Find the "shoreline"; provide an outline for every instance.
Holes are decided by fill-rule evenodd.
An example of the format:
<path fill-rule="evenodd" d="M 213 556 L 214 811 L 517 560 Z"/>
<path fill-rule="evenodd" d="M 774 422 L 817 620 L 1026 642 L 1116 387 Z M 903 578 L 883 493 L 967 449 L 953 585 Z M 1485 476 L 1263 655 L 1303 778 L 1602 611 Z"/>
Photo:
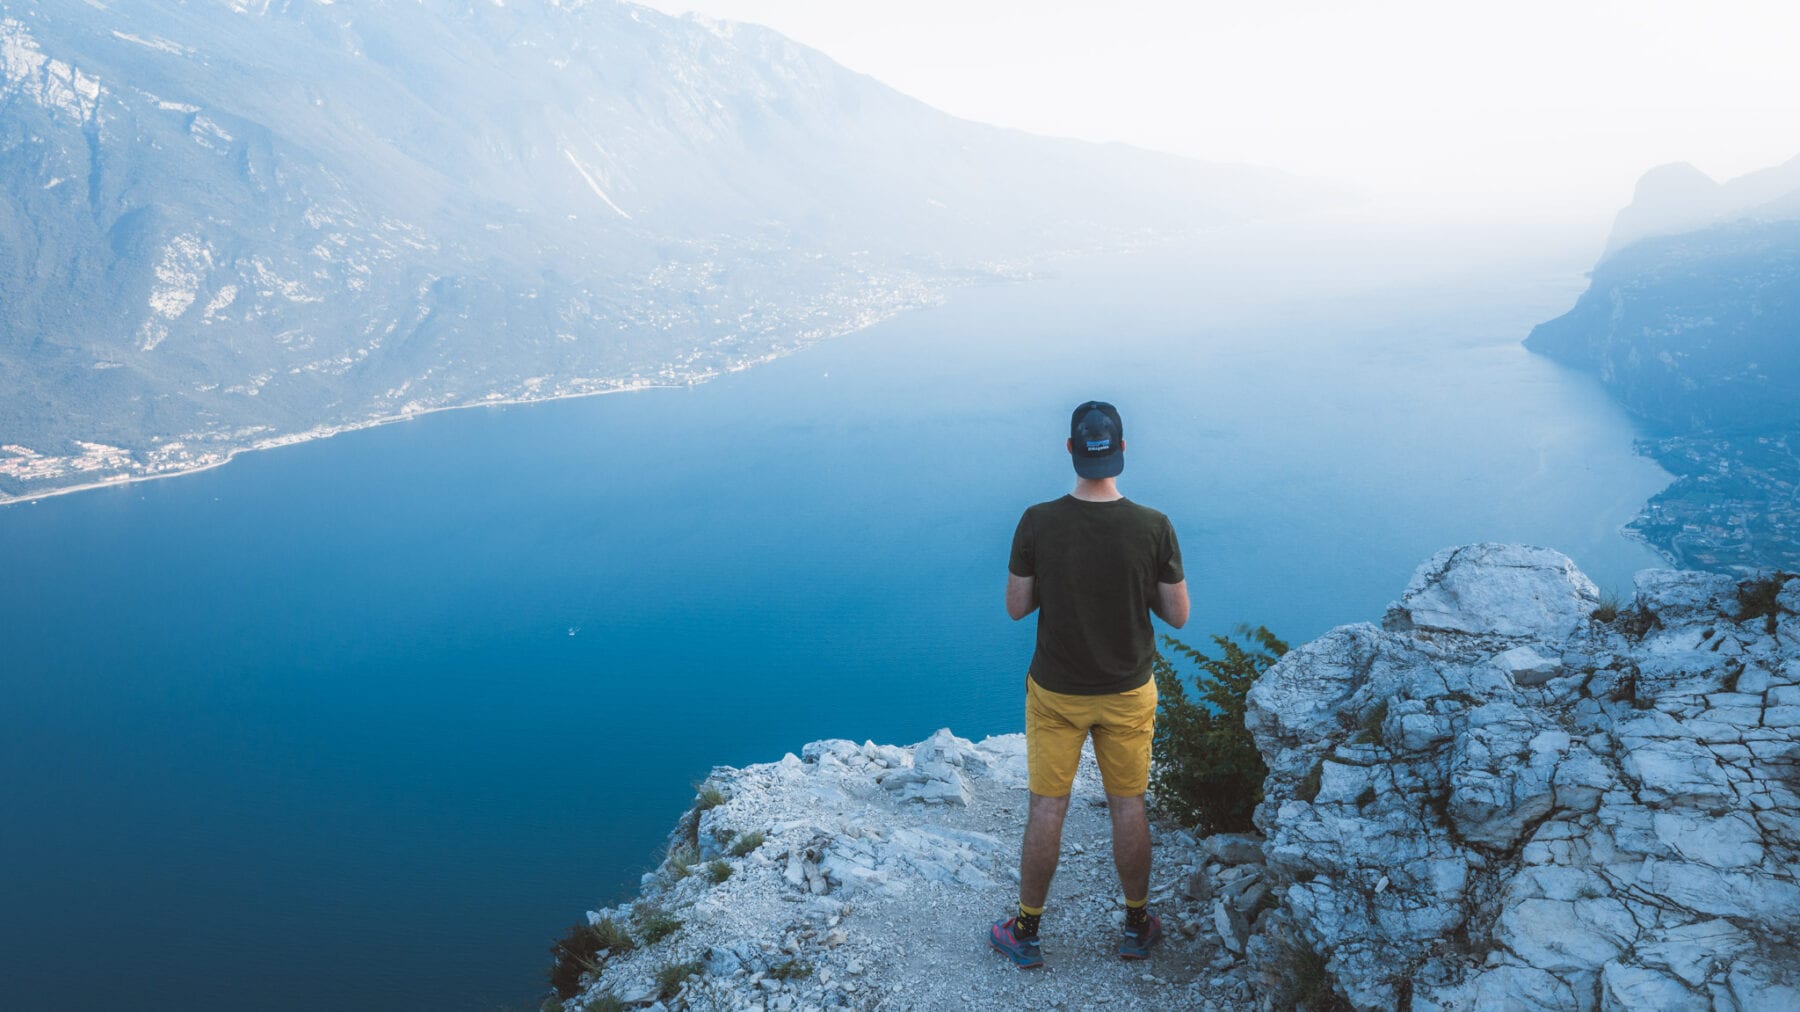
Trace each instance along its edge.
<path fill-rule="evenodd" d="M 305 431 L 271 437 L 224 451 L 222 459 L 152 474 L 121 474 L 94 481 L 14 495 L 0 494 L 0 510 L 69 494 L 198 474 L 224 466 L 241 454 L 270 450 L 420 418 L 438 413 L 488 407 L 525 406 L 607 395 L 655 390 L 691 389 L 722 377 L 752 369 L 805 351 L 814 346 L 855 334 L 909 313 L 942 305 L 948 292 L 939 292 L 935 300 L 908 306 L 829 335 L 759 357 L 701 371 L 681 381 L 650 381 L 628 382 L 608 388 L 530 396 L 495 397 L 471 402 L 438 406 L 336 425 L 322 425 Z M 979 281 L 952 285 L 950 291 L 964 289 Z M 1000 279 L 1004 281 L 1029 280 L 1025 279 Z"/>
<path fill-rule="evenodd" d="M 158 473 L 138 475 L 123 474 L 96 481 L 10 496 L 0 494 L 0 509 L 31 503 L 59 496 L 98 489 L 128 486 L 163 479 L 190 476 L 223 467 L 240 455 L 328 439 L 339 435 L 417 419 L 439 413 L 487 407 L 523 406 L 623 393 L 662 389 L 689 389 L 731 372 L 740 372 L 775 359 L 771 358 L 744 367 L 727 369 L 684 383 L 650 383 L 606 389 L 554 394 L 538 397 L 514 397 L 440 406 L 394 415 L 385 415 L 359 422 L 330 426 L 274 437 L 251 444 L 226 450 L 222 459 Z"/>
<path fill-rule="evenodd" d="M 1041 268 L 1076 258 L 1145 249 L 1143 244 L 1127 243 L 1117 248 L 1103 244 L 1095 249 L 1054 251 L 1018 262 L 990 265 L 988 274 L 977 277 L 948 277 L 939 279 L 942 287 L 933 289 L 930 298 L 857 323 L 842 330 L 761 357 L 707 370 L 679 382 L 654 382 L 540 396 L 513 396 L 440 406 L 332 426 L 320 426 L 302 432 L 273 437 L 226 450 L 222 459 L 152 474 L 124 474 L 93 481 L 11 495 L 0 493 L 0 510 L 70 494 L 202 473 L 227 465 L 239 455 L 303 443 L 449 411 L 496 406 L 523 406 L 643 390 L 694 388 L 719 377 L 743 371 L 803 352 L 816 345 L 855 334 L 912 312 L 942 306 L 954 292 L 990 284 L 1014 284 L 1044 279 Z M 1161 246 L 1216 229 L 1201 229 L 1195 232 L 1170 235 L 1146 245 Z"/>

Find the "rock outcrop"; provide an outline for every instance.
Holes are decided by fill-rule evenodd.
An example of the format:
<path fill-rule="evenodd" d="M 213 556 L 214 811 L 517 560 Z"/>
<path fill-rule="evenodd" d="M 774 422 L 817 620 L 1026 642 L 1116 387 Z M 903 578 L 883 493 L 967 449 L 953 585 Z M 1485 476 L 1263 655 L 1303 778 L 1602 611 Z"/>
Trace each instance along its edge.
<path fill-rule="evenodd" d="M 1103 794 L 1091 752 L 1083 757 L 1063 838 L 1063 856 L 1043 930 L 1048 971 L 1022 974 L 985 945 L 986 927 L 1016 904 L 1019 848 L 1028 798 L 1023 735 L 1011 734 L 973 743 L 944 730 L 911 747 L 820 740 L 774 763 L 718 769 L 671 837 L 667 860 L 645 878 L 637 901 L 588 914 L 590 923 L 604 928 L 587 941 L 632 939 L 594 957 L 581 993 L 563 1004 L 566 1009 L 619 1007 L 746 1009 L 1034 1007 L 1076 1009 L 1114 1003 L 1127 1007 L 1230 1008 L 1251 1000 L 1242 957 L 1226 950 L 1214 927 L 1215 915 L 1236 919 L 1236 953 L 1249 935 L 1245 914 L 1266 895 L 1259 838 L 1197 840 L 1192 834 L 1160 826 L 1154 834 L 1152 897 L 1170 935 L 1150 964 L 1127 964 L 1112 955 L 1123 924 Z"/>
<path fill-rule="evenodd" d="M 982 929 L 1012 903 L 1027 794 L 1022 735 L 970 742 L 943 731 L 910 748 L 822 740 L 775 763 L 716 771 L 636 902 L 589 914 L 601 937 L 636 941 L 599 953 L 570 1008 L 606 1005 L 707 1009 L 1033 1007 L 1323 1008 L 1334 995 L 1358 1009 L 1800 1009 L 1800 578 L 1777 574 L 1749 581 L 1696 572 L 1644 571 L 1628 606 L 1608 605 L 1568 558 L 1547 549 L 1480 544 L 1442 552 L 1422 567 L 1381 623 L 1344 626 L 1290 652 L 1251 688 L 1247 721 L 1269 768 L 1255 834 L 1204 837 L 1156 826 L 1152 896 L 1169 936 L 1149 965 L 1113 959 L 1119 915 L 1103 797 L 1089 753 L 1078 776 L 1044 939 L 1048 971 L 1021 974 L 982 945 Z"/>
<path fill-rule="evenodd" d="M 1590 583 L 1565 556 L 1543 549 L 1478 544 L 1441 553 L 1423 566 L 1381 625 L 1344 626 L 1288 654 L 1251 689 L 1247 721 L 1271 770 L 1257 818 L 1281 906 L 1259 920 L 1248 947 L 1265 1006 L 1290 998 L 1296 953 L 1320 956 L 1339 993 L 1358 1008 L 1800 1009 L 1800 693 L 1800 581 L 1775 576 L 1743 583 L 1709 573 L 1641 572 L 1632 604 L 1609 616 Z"/>

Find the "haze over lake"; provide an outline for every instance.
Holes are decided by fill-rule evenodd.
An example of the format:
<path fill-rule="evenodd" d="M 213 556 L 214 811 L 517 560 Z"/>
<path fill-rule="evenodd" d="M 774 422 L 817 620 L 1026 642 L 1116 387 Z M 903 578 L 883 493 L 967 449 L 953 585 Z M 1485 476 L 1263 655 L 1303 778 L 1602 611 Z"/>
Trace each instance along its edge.
<path fill-rule="evenodd" d="M 1062 443 L 1069 407 L 1092 396 L 1120 406 L 1129 450 L 1122 490 L 1173 517 L 1194 597 L 1189 643 L 1251 621 L 1295 642 L 1377 614 L 1437 548 L 1489 539 L 1558 547 L 1604 586 L 1621 590 L 1656 557 L 1617 531 L 1668 476 L 1631 450 L 1632 427 L 1593 381 L 1526 353 L 1519 340 L 1572 302 L 1595 249 L 1521 228 L 1491 259 L 1445 262 L 1441 250 L 1492 247 L 1437 232 L 1372 247 L 1368 229 L 1306 244 L 1267 226 L 1228 232 L 1185 247 L 1069 261 L 1031 283 L 963 289 L 946 303 L 697 388 L 448 413 L 239 459 L 218 471 L 0 508 L 0 613 L 6 616 L 0 739 L 0 906 L 8 911 L 0 1005 L 210 1006 L 487 1008 L 535 1003 L 550 941 L 589 904 L 625 899 L 711 764 L 764 762 L 822 736 L 911 743 L 946 725 L 967 738 L 1018 730 L 1031 623 L 1008 623 L 1000 599 L 1008 540 L 1020 510 L 1072 483 Z"/>

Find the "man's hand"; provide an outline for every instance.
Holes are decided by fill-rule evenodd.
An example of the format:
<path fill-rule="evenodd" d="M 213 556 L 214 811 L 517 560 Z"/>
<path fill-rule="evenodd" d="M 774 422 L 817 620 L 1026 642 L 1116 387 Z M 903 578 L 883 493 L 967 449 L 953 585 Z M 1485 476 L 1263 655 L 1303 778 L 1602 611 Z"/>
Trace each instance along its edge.
<path fill-rule="evenodd" d="M 1158 583 L 1151 605 L 1152 611 L 1169 625 L 1177 629 L 1182 628 L 1188 619 L 1190 610 L 1189 598 L 1185 580 L 1175 583 Z"/>
<path fill-rule="evenodd" d="M 1010 617 L 1015 621 L 1024 618 L 1038 607 L 1034 577 L 1022 577 L 1009 572 L 1005 595 L 1006 609 Z"/>

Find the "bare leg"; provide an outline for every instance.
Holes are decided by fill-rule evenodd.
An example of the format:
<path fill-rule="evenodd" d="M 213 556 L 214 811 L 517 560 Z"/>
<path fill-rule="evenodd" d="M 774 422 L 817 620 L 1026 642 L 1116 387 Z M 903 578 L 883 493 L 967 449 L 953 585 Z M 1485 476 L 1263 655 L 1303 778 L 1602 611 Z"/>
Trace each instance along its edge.
<path fill-rule="evenodd" d="M 1151 851 L 1145 802 L 1143 795 L 1124 797 L 1107 794 L 1108 808 L 1111 819 L 1114 859 L 1125 898 L 1134 902 L 1148 897 Z"/>
<path fill-rule="evenodd" d="M 1030 797 L 1029 811 L 1021 858 L 1020 904 L 1033 908 L 1043 907 L 1059 860 L 1061 834 L 1069 802 L 1068 796 L 1048 797 L 1032 793 Z M 1146 853 L 1145 864 L 1147 869 L 1148 858 Z"/>

